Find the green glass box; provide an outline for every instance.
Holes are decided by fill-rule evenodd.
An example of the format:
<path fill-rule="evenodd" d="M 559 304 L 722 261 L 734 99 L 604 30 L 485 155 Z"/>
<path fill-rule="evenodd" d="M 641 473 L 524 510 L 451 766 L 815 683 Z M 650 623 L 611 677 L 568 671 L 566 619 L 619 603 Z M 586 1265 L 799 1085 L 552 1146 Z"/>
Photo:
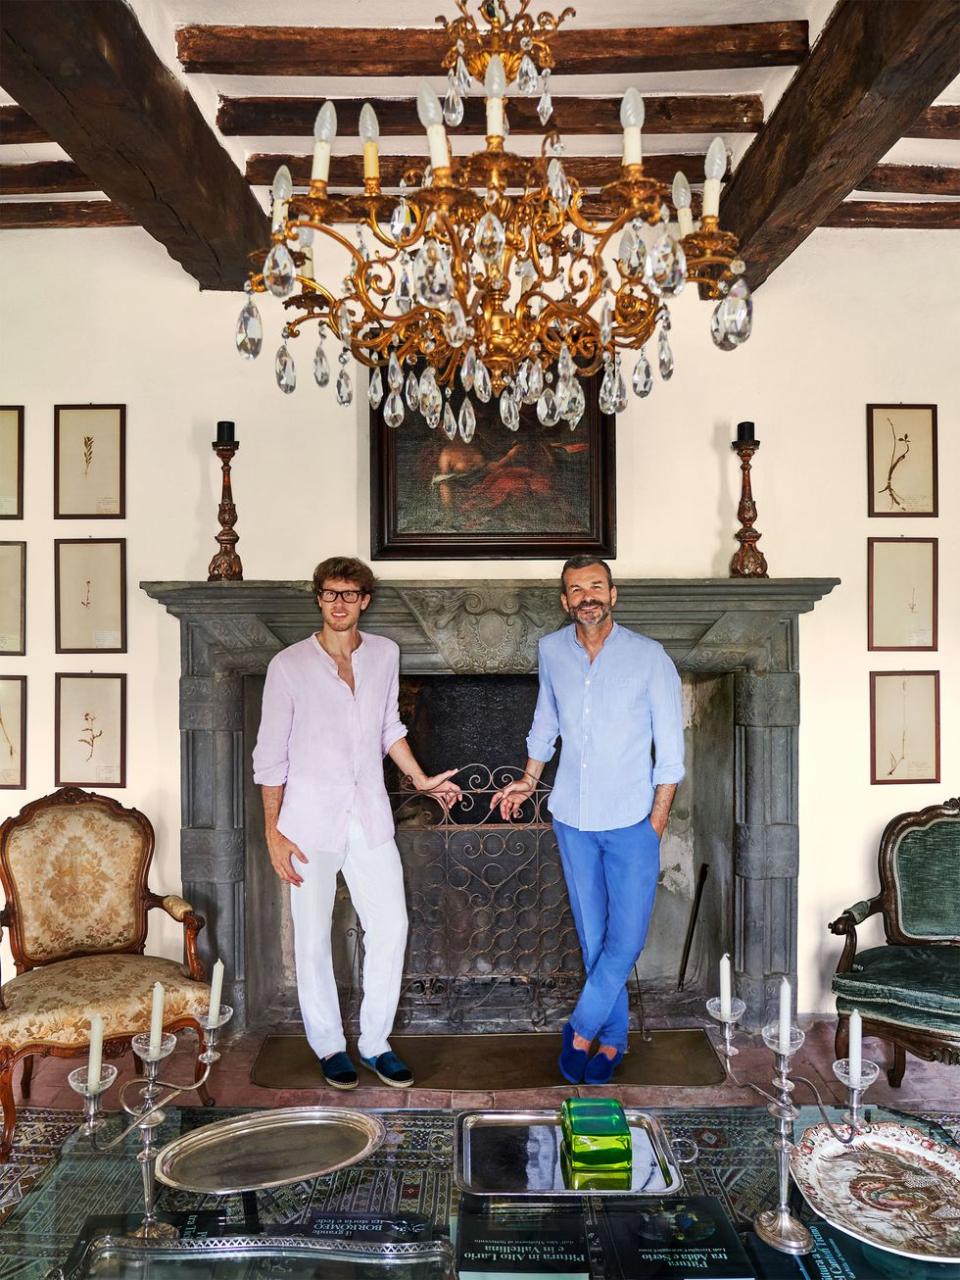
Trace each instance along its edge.
<path fill-rule="evenodd" d="M 630 1191 L 632 1186 L 632 1171 L 631 1167 L 619 1168 L 609 1168 L 599 1167 L 583 1168 L 575 1167 L 571 1164 L 565 1146 L 561 1150 L 561 1167 L 564 1185 L 567 1190 L 583 1192 L 622 1191 Z"/>
<path fill-rule="evenodd" d="M 631 1134 L 621 1104 L 613 1099 L 590 1099 L 574 1098 L 563 1101 L 561 1108 L 561 1126 L 565 1150 L 572 1168 L 579 1171 L 596 1170 L 612 1171 L 632 1168 Z"/>

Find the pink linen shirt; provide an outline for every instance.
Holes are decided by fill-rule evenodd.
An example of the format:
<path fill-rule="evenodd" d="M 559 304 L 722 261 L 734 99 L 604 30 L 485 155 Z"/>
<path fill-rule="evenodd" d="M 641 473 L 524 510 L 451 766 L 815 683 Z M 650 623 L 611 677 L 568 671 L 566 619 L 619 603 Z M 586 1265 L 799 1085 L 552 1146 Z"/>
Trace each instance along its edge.
<path fill-rule="evenodd" d="M 338 676 L 336 664 L 314 635 L 279 652 L 268 665 L 263 695 L 261 721 L 253 755 L 254 781 L 260 785 L 285 787 L 277 828 L 309 857 L 324 852 L 343 854 L 346 847 L 349 816 L 355 815 L 371 848 L 389 841 L 396 830 L 383 776 L 383 759 L 390 747 L 407 733 L 398 715 L 399 646 L 389 638 L 361 632 L 361 643 L 352 655 L 355 692 Z"/>

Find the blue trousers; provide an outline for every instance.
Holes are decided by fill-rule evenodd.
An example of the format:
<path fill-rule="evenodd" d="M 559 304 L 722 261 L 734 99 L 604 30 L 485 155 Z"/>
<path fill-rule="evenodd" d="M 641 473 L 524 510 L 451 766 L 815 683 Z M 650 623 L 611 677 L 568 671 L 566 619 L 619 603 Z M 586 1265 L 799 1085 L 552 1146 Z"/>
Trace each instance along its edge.
<path fill-rule="evenodd" d="M 653 908 L 659 871 L 659 838 L 648 817 L 633 826 L 607 831 L 584 831 L 553 821 L 571 906 L 588 978 L 570 1020 L 573 1031 L 585 1039 L 627 1050 L 629 1013 L 626 983 L 631 970 L 644 945 Z"/>

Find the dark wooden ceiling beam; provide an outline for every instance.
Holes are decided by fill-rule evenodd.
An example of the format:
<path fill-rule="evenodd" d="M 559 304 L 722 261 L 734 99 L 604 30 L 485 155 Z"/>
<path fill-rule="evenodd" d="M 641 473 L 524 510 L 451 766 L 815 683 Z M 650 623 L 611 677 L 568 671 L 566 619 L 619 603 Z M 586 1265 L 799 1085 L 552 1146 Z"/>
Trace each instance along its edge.
<path fill-rule="evenodd" d="M 311 157 L 307 155 L 292 156 L 273 153 L 262 153 L 249 156 L 246 165 L 246 178 L 253 185 L 270 186 L 279 164 L 288 164 L 296 187 L 306 188 L 310 178 Z M 621 167 L 621 156 L 564 156 L 564 166 L 569 175 L 586 187 L 597 188 L 616 179 Z M 687 154 L 647 155 L 644 159 L 644 173 L 662 182 L 671 183 L 678 169 L 682 169 L 694 184 L 702 179 L 703 156 Z M 380 155 L 381 185 L 387 189 L 397 187 L 404 173 L 411 169 L 422 170 L 428 163 L 428 156 L 422 155 Z M 361 187 L 363 180 L 363 157 L 355 154 L 332 157 L 330 173 L 331 183 L 338 187 Z"/>
<path fill-rule="evenodd" d="M 35 194 L 49 194 L 97 190 L 96 185 L 71 161 L 41 161 L 21 164 L 0 164 L 0 194 L 6 195 Z"/>
<path fill-rule="evenodd" d="M 93 201 L 0 201 L 0 229 L 8 230 L 17 229 L 92 228 L 113 227 L 136 225 L 138 221 L 120 206 L 106 200 Z"/>
<path fill-rule="evenodd" d="M 904 137 L 925 138 L 944 140 L 960 140 L 960 104 L 935 104 L 926 108 L 905 131 Z"/>
<path fill-rule="evenodd" d="M 763 124 L 763 104 L 758 94 L 720 96 L 646 96 L 644 134 L 698 134 L 754 132 Z M 287 97 L 237 98 L 221 97 L 217 117 L 218 128 L 224 136 L 292 136 L 311 139 L 315 116 L 326 99 L 311 97 Z M 551 126 L 570 134 L 620 134 L 620 96 L 592 97 L 554 96 Z M 383 136 L 406 136 L 423 134 L 413 98 L 371 98 Z M 510 97 L 507 105 L 511 134 L 544 133 L 536 112 L 537 98 Z M 458 134 L 483 135 L 486 128 L 485 107 L 482 97 L 466 98 L 464 122 L 455 129 Z M 365 99 L 336 99 L 339 134 L 357 136 L 360 111 Z"/>
<path fill-rule="evenodd" d="M 826 217 L 822 225 L 827 227 L 909 229 L 960 229 L 960 201 L 876 201 L 850 200 L 843 203 Z"/>
<path fill-rule="evenodd" d="M 873 169 L 920 113 L 960 71 L 960 9 L 955 0 L 902 0 L 898 3 L 878 5 L 871 0 L 840 0 L 806 62 L 799 68 L 771 116 L 738 165 L 721 198 L 720 224 L 738 235 L 749 281 L 754 287 L 767 278 Z"/>
<path fill-rule="evenodd" d="M 186 71 L 228 75 L 393 76 L 438 74 L 441 59 L 451 46 L 448 35 L 438 28 L 379 28 L 187 25 L 176 31 L 179 60 Z M 804 20 L 755 23 L 619 29 L 561 29 L 550 39 L 558 74 L 637 73 L 789 65 L 801 63 L 808 51 L 808 25 Z"/>
<path fill-rule="evenodd" d="M 49 136 L 23 108 L 15 104 L 2 104 L 0 108 L 0 144 L 21 144 L 45 142 L 50 141 Z"/>
<path fill-rule="evenodd" d="M 0 10 L 0 78 L 5 89 L 66 151 L 90 180 L 150 233 L 205 289 L 239 289 L 248 274 L 247 255 L 269 243 L 269 224 L 252 191 L 200 111 L 186 86 L 161 62 L 127 4 L 106 0 L 45 0 L 41 22 L 33 0 L 5 0 Z"/>
<path fill-rule="evenodd" d="M 931 165 L 881 164 L 859 183 L 859 190 L 900 194 L 954 196 L 960 195 L 960 169 Z"/>

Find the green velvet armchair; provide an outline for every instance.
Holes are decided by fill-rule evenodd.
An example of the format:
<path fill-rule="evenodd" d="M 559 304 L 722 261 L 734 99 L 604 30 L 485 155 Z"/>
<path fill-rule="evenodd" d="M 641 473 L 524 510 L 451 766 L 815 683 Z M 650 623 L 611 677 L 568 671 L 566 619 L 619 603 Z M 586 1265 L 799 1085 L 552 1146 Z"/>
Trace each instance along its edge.
<path fill-rule="evenodd" d="M 960 798 L 896 817 L 886 826 L 879 847 L 880 894 L 856 904 L 829 925 L 831 931 L 847 939 L 831 986 L 837 1002 L 836 1056 L 847 1057 L 850 1013 L 856 1008 L 863 1018 L 863 1032 L 891 1042 L 895 1058 L 887 1076 L 893 1088 L 902 1084 L 907 1050 L 926 1060 L 960 1064 Z M 858 952 L 856 927 L 876 912 L 882 912 L 887 944 Z"/>

